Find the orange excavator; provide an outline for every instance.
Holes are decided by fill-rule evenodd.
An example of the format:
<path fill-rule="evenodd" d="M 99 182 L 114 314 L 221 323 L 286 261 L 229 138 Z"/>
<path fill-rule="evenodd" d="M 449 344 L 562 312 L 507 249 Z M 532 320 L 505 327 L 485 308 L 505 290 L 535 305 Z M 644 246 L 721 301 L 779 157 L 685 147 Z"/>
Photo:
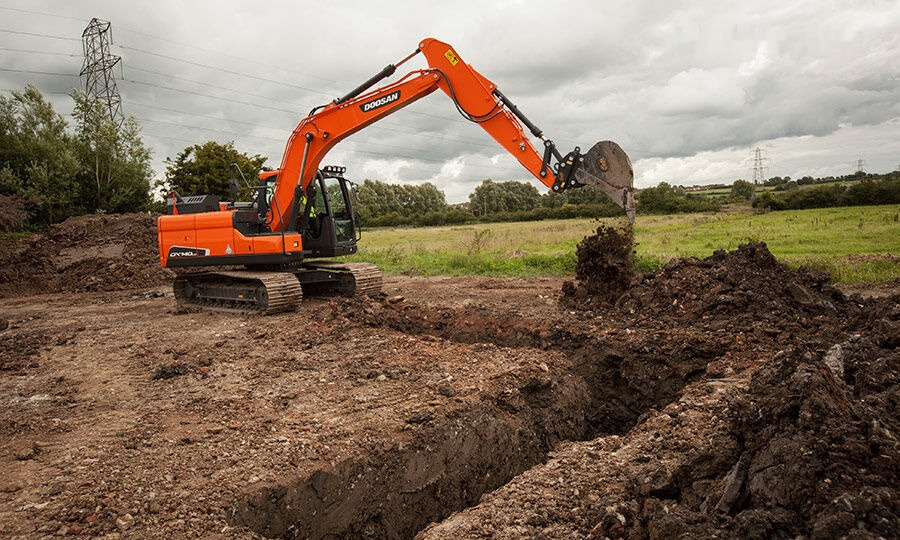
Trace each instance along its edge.
<path fill-rule="evenodd" d="M 253 202 L 221 202 L 213 195 L 182 197 L 172 190 L 167 198 L 167 213 L 157 220 L 161 266 L 178 269 L 218 266 L 226 270 L 181 273 L 174 281 L 175 300 L 184 307 L 229 310 L 246 310 L 270 313 L 295 309 L 304 294 L 361 295 L 381 291 L 381 272 L 372 264 L 311 260 L 355 254 L 360 230 L 344 167 L 320 166 L 328 151 L 343 139 L 440 88 L 447 94 L 462 117 L 479 125 L 541 182 L 556 192 L 586 185 L 596 186 L 623 208 L 630 222 L 634 222 L 633 171 L 628 156 L 615 142 L 601 141 L 584 153 L 578 147 L 564 155 L 493 83 L 463 61 L 452 46 L 430 38 L 423 40 L 415 51 L 401 61 L 388 66 L 343 97 L 312 110 L 291 133 L 279 169 L 261 172 Z M 430 68 L 412 71 L 398 80 L 369 92 L 374 85 L 394 74 L 397 68 L 421 52 Z M 544 146 L 539 152 L 524 131 L 523 124 Z M 232 198 L 236 199 L 237 182 L 231 178 Z"/>

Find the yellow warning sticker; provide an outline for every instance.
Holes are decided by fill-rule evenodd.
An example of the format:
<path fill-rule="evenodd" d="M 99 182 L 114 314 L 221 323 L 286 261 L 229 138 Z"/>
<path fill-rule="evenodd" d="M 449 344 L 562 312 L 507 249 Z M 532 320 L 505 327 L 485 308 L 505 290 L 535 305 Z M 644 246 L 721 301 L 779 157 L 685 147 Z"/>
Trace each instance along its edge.
<path fill-rule="evenodd" d="M 450 63 L 453 67 L 454 66 L 460 61 L 459 59 L 453 51 L 452 49 L 448 49 L 444 54 L 444 55 Z"/>

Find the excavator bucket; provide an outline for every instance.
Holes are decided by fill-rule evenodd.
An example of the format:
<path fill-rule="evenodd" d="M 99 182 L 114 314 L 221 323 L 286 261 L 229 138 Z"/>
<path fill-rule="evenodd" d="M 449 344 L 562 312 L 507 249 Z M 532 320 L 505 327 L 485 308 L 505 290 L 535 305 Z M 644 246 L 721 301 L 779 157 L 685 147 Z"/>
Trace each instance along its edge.
<path fill-rule="evenodd" d="M 629 222 L 633 224 L 635 217 L 635 210 L 633 181 L 634 175 L 632 165 L 627 155 L 618 144 L 610 141 L 602 141 L 597 143 L 586 153 L 582 155 L 582 166 L 577 168 L 575 172 L 575 180 L 581 184 L 594 186 L 600 189 L 625 210 Z"/>

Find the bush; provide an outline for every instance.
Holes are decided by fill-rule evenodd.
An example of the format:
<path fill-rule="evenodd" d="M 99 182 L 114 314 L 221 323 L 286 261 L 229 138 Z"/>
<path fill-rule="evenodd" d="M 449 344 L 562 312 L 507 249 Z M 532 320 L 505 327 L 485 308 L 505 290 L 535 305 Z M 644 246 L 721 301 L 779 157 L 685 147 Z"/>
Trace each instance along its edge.
<path fill-rule="evenodd" d="M 692 194 L 682 194 L 666 182 L 662 182 L 656 187 L 647 188 L 638 193 L 636 204 L 638 213 L 647 214 L 662 214 L 708 212 L 720 210 L 720 204 L 704 197 Z"/>
<path fill-rule="evenodd" d="M 745 200 L 749 200 L 753 197 L 755 190 L 754 184 L 748 181 L 739 179 L 733 183 L 731 191 L 731 197 L 734 199 Z"/>
<path fill-rule="evenodd" d="M 846 206 L 895 204 L 900 203 L 900 175 L 891 174 L 879 180 L 865 179 L 848 187 L 834 184 L 813 186 L 805 189 L 796 189 L 777 194 L 769 192 L 760 195 L 753 201 L 753 206 L 757 208 L 775 210 L 820 208 Z"/>

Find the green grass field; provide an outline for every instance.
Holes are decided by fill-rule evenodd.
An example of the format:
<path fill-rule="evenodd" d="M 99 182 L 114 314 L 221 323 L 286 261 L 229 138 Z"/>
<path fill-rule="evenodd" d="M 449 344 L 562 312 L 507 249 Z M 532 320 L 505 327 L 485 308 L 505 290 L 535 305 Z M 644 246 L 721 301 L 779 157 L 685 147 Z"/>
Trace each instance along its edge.
<path fill-rule="evenodd" d="M 705 197 L 719 198 L 731 196 L 731 186 L 717 188 L 712 188 L 690 192 L 690 194 Z M 817 184 L 805 185 L 798 186 L 797 189 L 806 189 L 818 186 L 840 185 L 847 186 L 857 183 L 857 180 L 835 180 L 837 181 Z M 756 194 L 775 191 L 776 186 L 757 185 L 755 188 Z"/>
<path fill-rule="evenodd" d="M 830 272 L 837 283 L 880 282 L 900 278 L 900 206 L 891 205 L 774 212 L 763 214 L 748 213 L 639 216 L 634 226 L 638 266 L 645 271 L 657 268 L 671 258 L 684 256 L 705 257 L 717 249 L 731 250 L 748 241 L 764 241 L 778 259 L 793 267 L 805 265 Z M 570 275 L 574 273 L 576 243 L 597 228 L 598 220 L 574 219 L 535 222 L 484 224 L 447 227 L 370 229 L 364 231 L 359 253 L 351 260 L 374 262 L 387 273 L 411 273 L 423 275 L 475 275 L 525 277 L 541 275 Z"/>

